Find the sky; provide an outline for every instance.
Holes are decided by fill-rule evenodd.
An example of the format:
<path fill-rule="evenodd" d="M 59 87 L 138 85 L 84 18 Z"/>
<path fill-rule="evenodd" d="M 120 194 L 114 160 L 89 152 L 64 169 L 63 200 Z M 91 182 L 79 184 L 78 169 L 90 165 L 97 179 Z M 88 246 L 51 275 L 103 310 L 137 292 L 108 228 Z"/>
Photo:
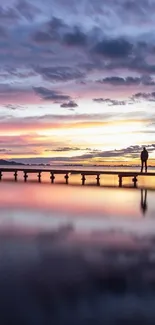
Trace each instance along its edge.
<path fill-rule="evenodd" d="M 155 165 L 155 116 L 154 112 L 155 98 L 155 34 L 154 30 L 155 8 L 155 0 L 48 0 L 4 0 L 0 0 L 0 158 L 28 162 L 46 162 L 56 164 L 134 164 L 139 162 L 139 155 L 144 144 L 149 152 L 150 163 Z"/>

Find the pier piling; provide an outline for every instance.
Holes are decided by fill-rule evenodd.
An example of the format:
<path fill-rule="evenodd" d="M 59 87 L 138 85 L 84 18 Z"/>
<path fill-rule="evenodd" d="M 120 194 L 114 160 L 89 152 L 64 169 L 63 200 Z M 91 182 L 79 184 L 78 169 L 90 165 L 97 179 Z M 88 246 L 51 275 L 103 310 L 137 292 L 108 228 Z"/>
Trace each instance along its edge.
<path fill-rule="evenodd" d="M 24 172 L 24 181 L 27 182 L 28 176 L 27 172 Z"/>
<path fill-rule="evenodd" d="M 18 173 L 16 170 L 14 173 L 14 175 L 15 183 L 17 181 Z"/>
<path fill-rule="evenodd" d="M 122 176 L 120 175 L 118 175 L 119 179 L 119 187 L 122 187 Z"/>
<path fill-rule="evenodd" d="M 100 186 L 100 174 L 98 174 L 96 178 L 97 182 L 97 186 Z"/>
<path fill-rule="evenodd" d="M 51 178 L 51 183 L 54 183 L 55 177 L 53 173 L 51 171 L 50 175 L 51 173 L 50 180 Z"/>
<path fill-rule="evenodd" d="M 84 174 L 82 174 L 82 185 L 85 185 L 86 178 Z"/>
<path fill-rule="evenodd" d="M 39 170 L 38 177 L 38 181 L 40 184 L 41 180 L 41 172 Z"/>

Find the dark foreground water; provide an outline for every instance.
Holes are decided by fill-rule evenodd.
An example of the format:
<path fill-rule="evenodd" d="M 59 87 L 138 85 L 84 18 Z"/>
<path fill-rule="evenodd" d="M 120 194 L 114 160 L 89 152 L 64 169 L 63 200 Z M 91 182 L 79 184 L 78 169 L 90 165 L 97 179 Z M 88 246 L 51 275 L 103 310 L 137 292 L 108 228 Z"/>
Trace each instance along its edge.
<path fill-rule="evenodd" d="M 31 184 L 0 184 L 0 324 L 49 325 L 82 325 L 89 324 L 93 325 L 104 324 L 108 325 L 117 324 L 155 324 L 155 203 L 155 192 L 149 190 L 146 195 L 139 190 L 123 189 L 86 188 L 55 185 Z M 144 212 L 142 205 L 142 194 L 147 207 Z"/>

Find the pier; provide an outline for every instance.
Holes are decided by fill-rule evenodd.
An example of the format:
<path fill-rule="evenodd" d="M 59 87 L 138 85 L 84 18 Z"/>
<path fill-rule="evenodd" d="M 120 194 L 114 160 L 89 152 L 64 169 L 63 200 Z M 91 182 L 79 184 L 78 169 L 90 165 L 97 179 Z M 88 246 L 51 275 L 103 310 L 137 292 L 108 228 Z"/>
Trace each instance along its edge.
<path fill-rule="evenodd" d="M 18 173 L 21 172 L 23 173 L 23 178 L 24 182 L 27 182 L 30 174 L 36 174 L 38 182 L 39 182 L 40 184 L 41 180 L 42 173 L 48 173 L 51 183 L 55 182 L 56 175 L 64 175 L 64 182 L 65 184 L 69 184 L 69 179 L 70 175 L 74 175 L 77 174 L 81 175 L 81 183 L 84 187 L 85 184 L 86 186 L 87 176 L 94 176 L 96 179 L 96 185 L 100 187 L 100 176 L 103 175 L 113 175 L 118 176 L 118 186 L 121 187 L 123 186 L 123 179 L 129 177 L 127 178 L 131 178 L 131 182 L 136 189 L 138 182 L 138 177 L 140 176 L 151 177 L 155 176 L 155 172 L 150 172 L 144 173 L 132 171 L 127 172 L 125 171 L 100 171 L 72 170 L 68 170 L 48 169 L 44 169 L 28 168 L 30 169 L 22 168 L 0 168 L 0 181 L 2 181 L 5 173 L 11 173 L 13 176 L 14 181 L 17 182 L 18 180 Z"/>

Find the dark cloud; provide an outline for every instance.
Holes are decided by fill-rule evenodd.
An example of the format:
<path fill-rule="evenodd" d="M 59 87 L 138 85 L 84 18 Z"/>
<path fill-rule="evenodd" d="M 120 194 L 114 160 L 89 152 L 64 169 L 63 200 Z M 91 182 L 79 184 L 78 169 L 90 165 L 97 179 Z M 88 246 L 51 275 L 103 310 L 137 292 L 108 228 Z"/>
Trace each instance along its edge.
<path fill-rule="evenodd" d="M 52 38 L 50 34 L 44 31 L 37 31 L 33 36 L 33 40 L 38 43 L 44 43 L 42 44 L 47 43 L 48 43 L 52 41 Z"/>
<path fill-rule="evenodd" d="M 9 153 L 13 151 L 9 149 L 0 149 L 0 153 L 6 153 L 4 154 Z"/>
<path fill-rule="evenodd" d="M 83 78 L 85 76 L 84 72 L 82 72 L 75 68 L 66 67 L 60 66 L 56 66 L 58 67 L 40 67 L 36 68 L 36 72 L 38 72 L 43 78 L 53 82 L 65 82 L 69 81 Z"/>
<path fill-rule="evenodd" d="M 117 150 L 112 150 L 104 151 L 94 150 L 84 154 L 72 157 L 58 157 L 48 158 L 52 161 L 62 161 L 75 162 L 85 160 L 92 161 L 90 160 L 104 158 L 106 159 L 109 158 L 113 159 L 114 158 L 119 158 L 121 159 L 122 157 L 130 159 L 137 158 L 140 156 L 140 152 L 142 151 L 143 146 L 145 146 L 149 152 L 150 153 L 155 151 L 155 144 L 145 145 L 145 144 L 141 146 L 139 145 L 132 145 L 128 147 Z M 73 148 L 64 147 L 64 148 L 60 148 L 60 151 L 71 151 L 72 149 Z M 82 149 L 75 148 L 77 151 Z M 55 151 L 60 152 L 57 149 L 53 151 Z M 87 149 L 83 149 L 84 150 L 90 149 L 88 147 Z M 62 149 L 66 148 L 66 150 L 64 150 Z M 49 150 L 52 151 L 54 150 Z"/>
<path fill-rule="evenodd" d="M 78 104 L 73 101 L 68 101 L 70 102 L 61 104 L 61 107 L 64 108 L 74 108 L 78 107 Z"/>
<path fill-rule="evenodd" d="M 5 10 L 4 8 L 0 6 L 0 21 L 1 25 L 3 23 L 9 24 L 12 23 L 17 22 L 17 21 L 19 18 L 19 16 L 16 10 L 14 9 L 16 8 L 11 8 L 7 7 Z"/>
<path fill-rule="evenodd" d="M 93 101 L 99 103 L 107 104 L 109 106 L 118 106 L 118 105 L 122 106 L 128 104 L 134 104 L 136 100 L 137 101 L 147 101 L 154 102 L 155 100 L 155 92 L 148 93 L 142 92 L 137 92 L 139 93 L 135 93 L 132 97 L 125 100 L 119 100 L 107 98 L 94 98 Z M 120 83 L 123 82 L 119 80 L 118 82 Z M 116 82 L 116 81 L 117 80 L 113 81 Z"/>
<path fill-rule="evenodd" d="M 64 32 L 64 31 L 68 29 L 68 25 L 64 22 L 64 20 L 57 17 L 52 17 L 52 19 L 48 22 L 46 28 L 47 26 L 47 32 L 50 33 L 51 36 L 53 40 L 60 40 L 58 41 L 62 40 L 62 36 Z"/>
<path fill-rule="evenodd" d="M 155 71 L 155 64 L 148 63 L 147 58 L 153 51 L 154 44 L 152 38 L 146 38 L 145 34 L 135 36 L 130 29 L 126 35 L 119 29 L 118 36 L 114 36 L 115 27 L 104 31 L 101 21 L 96 29 L 91 23 L 90 26 L 86 26 L 84 21 L 79 22 L 77 23 L 73 21 L 69 23 L 65 18 L 61 19 L 53 16 L 54 17 L 45 24 L 37 31 L 33 35 L 33 39 L 38 43 L 51 46 L 52 44 L 61 46 L 63 53 L 71 54 L 77 46 L 79 57 L 85 56 L 84 61 L 77 64 L 88 71 L 95 69 L 98 70 L 102 69 L 107 70 L 126 69 L 132 71 L 138 72 L 142 74 L 153 74 Z M 97 5 L 91 2 L 91 7 L 93 11 L 97 10 L 95 14 L 99 17 L 102 11 L 103 15 L 109 23 L 107 24 L 115 24 L 119 26 L 119 20 L 123 18 L 123 12 L 127 14 L 128 5 L 132 13 L 131 7 L 135 7 L 135 15 L 137 9 L 137 14 L 144 10 L 141 5 L 135 5 L 129 6 L 128 1 L 123 2 L 118 0 L 116 2 L 112 1 L 110 6 L 106 0 L 103 7 L 99 0 Z M 126 84 L 138 84 L 138 76 L 137 79 L 131 76 L 132 80 L 126 80 Z M 108 13 L 110 14 L 115 13 L 117 19 L 111 19 Z M 133 30 L 137 31 L 138 26 L 133 26 Z M 87 2 L 85 6 L 89 8 L 89 4 Z M 76 4 L 76 9 L 78 10 L 78 4 Z M 145 7 L 149 10 L 149 5 Z M 69 49 L 65 46 L 69 44 Z M 102 61 L 104 57 L 106 61 Z M 126 26 L 125 22 L 122 23 Z"/>
<path fill-rule="evenodd" d="M 19 0 L 14 3 L 14 6 L 12 3 L 12 6 L 0 6 L 0 21 L 1 25 L 3 23 L 7 26 L 8 24 L 12 24 L 16 23 L 23 18 L 27 19 L 28 20 L 32 20 L 39 12 L 40 14 L 40 10 L 38 7 L 31 3 L 27 1 L 23 0 Z"/>
<path fill-rule="evenodd" d="M 103 79 L 97 80 L 97 83 L 104 84 L 109 84 L 113 86 L 130 86 L 139 85 L 141 84 L 147 86 L 151 86 L 155 85 L 155 82 L 150 76 L 134 77 L 129 76 L 125 78 L 117 76 L 113 76 L 111 77 L 107 77 Z"/>
<path fill-rule="evenodd" d="M 3 39 L 7 38 L 8 36 L 7 30 L 2 26 L 0 26 L 0 38 Z"/>
<path fill-rule="evenodd" d="M 142 100 L 151 101 L 155 101 L 155 92 L 148 93 L 140 92 L 135 94 L 132 96 L 133 101 L 134 100 Z"/>
<path fill-rule="evenodd" d="M 150 44 L 148 47 L 146 43 L 144 43 L 143 47 L 146 50 L 142 50 L 142 45 L 138 42 L 140 41 L 134 41 L 132 45 L 131 46 L 132 48 L 131 55 L 125 54 L 124 52 L 120 51 L 120 55 L 119 56 L 119 51 L 116 55 L 112 48 L 112 55 L 110 52 L 105 55 L 104 56 L 104 62 L 102 56 L 103 55 L 98 55 L 96 61 L 96 56 L 94 56 L 96 52 L 96 50 L 92 52 L 91 51 L 91 56 L 92 62 L 83 64 L 83 66 L 88 72 L 94 70 L 109 72 L 119 70 L 121 71 L 124 70 L 140 74 L 144 77 L 142 77 L 142 83 L 143 81 L 145 85 L 148 85 L 147 82 L 147 78 L 148 80 L 149 85 L 152 85 L 153 85 L 149 79 L 151 75 L 155 74 L 155 64 L 154 60 L 152 61 L 149 60 L 149 56 L 154 55 L 153 52 L 153 45 Z M 117 51 L 117 46 L 116 48 L 116 53 Z M 145 84 L 145 80 L 146 78 L 146 82 Z"/>
<path fill-rule="evenodd" d="M 126 101 L 114 100 L 115 99 L 104 98 L 106 99 L 102 98 L 94 98 L 93 101 L 99 103 L 104 103 L 109 105 L 107 106 L 116 106 L 121 105 L 119 106 L 126 105 Z"/>
<path fill-rule="evenodd" d="M 127 12 L 135 15 L 140 16 L 145 19 L 146 19 L 147 12 L 150 13 L 152 12 L 150 11 L 155 9 L 155 5 L 154 1 L 144 0 L 139 1 L 141 2 L 136 2 L 133 0 L 126 0 L 122 2 L 120 0 L 120 2 L 123 6 L 123 7 L 126 11 Z"/>
<path fill-rule="evenodd" d="M 137 56 L 136 56 L 132 59 L 128 61 L 122 63 L 122 65 L 119 65 L 119 68 L 125 68 L 131 71 L 138 72 L 144 74 L 154 74 L 155 72 L 155 64 L 153 63 L 146 62 L 146 60 L 147 56 L 151 54 L 149 48 L 148 51 L 144 56 L 145 57 L 141 57 L 140 52 L 139 50 L 139 52 Z"/>
<path fill-rule="evenodd" d="M 76 151 L 80 151 L 81 149 L 77 147 L 60 147 L 62 148 L 52 149 L 54 150 L 46 149 L 45 152 L 63 152 Z"/>
<path fill-rule="evenodd" d="M 65 28 L 67 26 L 65 22 L 61 19 L 57 17 L 51 17 L 53 18 L 49 21 L 48 26 L 51 31 L 56 30 L 60 30 L 58 29 Z"/>
<path fill-rule="evenodd" d="M 24 107 L 20 105 L 17 105 L 10 104 L 3 106 L 7 109 L 12 110 L 19 110 L 24 109 Z"/>
<path fill-rule="evenodd" d="M 16 110 L 17 108 L 17 106 L 10 104 L 9 104 L 5 106 L 7 109 L 12 110 Z"/>
<path fill-rule="evenodd" d="M 59 43 L 63 42 L 63 37 L 65 30 L 68 30 L 68 25 L 66 25 L 62 19 L 56 17 L 52 17 L 52 19 L 48 21 L 45 25 L 42 26 L 42 29 L 39 30 L 34 32 L 32 36 L 32 38 L 35 42 L 40 43 L 44 43 L 61 42 Z"/>
<path fill-rule="evenodd" d="M 88 83 L 86 81 L 80 80 L 75 82 L 78 84 L 81 85 L 86 85 Z"/>
<path fill-rule="evenodd" d="M 75 27 L 72 32 L 66 33 L 63 38 L 64 43 L 70 46 L 85 46 L 87 43 L 87 38 L 86 34 L 81 31 L 78 27 Z"/>
<path fill-rule="evenodd" d="M 123 148 L 118 150 L 100 151 L 87 153 L 83 155 L 76 157 L 73 158 L 77 158 L 86 159 L 103 158 L 113 158 L 120 157 L 120 158 L 124 157 L 128 158 L 139 157 L 139 155 L 142 149 L 143 145 L 142 146 L 137 145 L 133 145 L 126 148 Z M 155 149 L 155 144 L 151 144 L 149 145 L 144 145 L 148 150 L 150 152 L 154 151 Z"/>
<path fill-rule="evenodd" d="M 143 85 L 148 86 L 154 86 L 155 85 L 155 81 L 148 75 L 145 76 L 141 78 L 142 82 Z"/>
<path fill-rule="evenodd" d="M 27 78 L 36 76 L 38 74 L 31 68 L 32 69 L 28 68 L 22 69 L 21 67 L 21 69 L 10 67 L 6 67 L 5 70 L 4 69 L 2 73 L 8 73 L 9 76 L 15 77 L 21 79 L 25 79 Z M 1 77 L 1 72 L 0 75 Z"/>
<path fill-rule="evenodd" d="M 33 88 L 36 94 L 40 95 L 40 97 L 44 100 L 56 102 L 59 103 L 57 102 L 67 101 L 71 99 L 70 96 L 62 94 L 61 92 L 54 90 L 50 90 L 46 88 L 42 87 L 35 87 Z"/>
<path fill-rule="evenodd" d="M 38 7 L 33 4 L 29 2 L 27 2 L 24 0 L 19 0 L 16 5 L 16 9 L 19 13 L 22 16 L 28 20 L 33 20 L 35 16 L 41 12 L 41 11 Z"/>
<path fill-rule="evenodd" d="M 101 55 L 106 56 L 104 57 L 115 59 L 126 58 L 130 56 L 132 54 L 133 46 L 131 43 L 124 39 L 121 39 L 117 38 L 119 39 L 114 39 L 104 40 L 98 43 L 94 48 L 94 52 Z"/>

